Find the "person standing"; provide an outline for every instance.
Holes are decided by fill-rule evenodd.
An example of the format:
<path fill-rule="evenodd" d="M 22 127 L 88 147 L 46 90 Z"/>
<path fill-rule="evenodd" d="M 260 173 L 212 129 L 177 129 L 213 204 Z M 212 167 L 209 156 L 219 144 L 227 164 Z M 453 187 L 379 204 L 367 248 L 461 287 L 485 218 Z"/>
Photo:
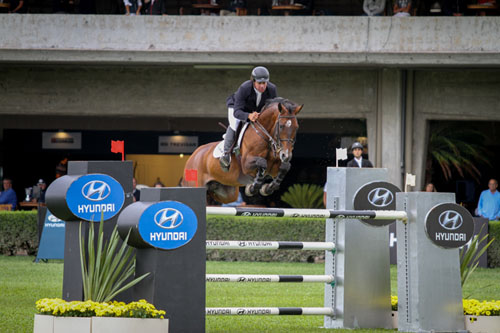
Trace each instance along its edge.
<path fill-rule="evenodd" d="M 364 159 L 362 156 L 363 152 L 363 148 L 364 148 L 362 144 L 358 142 L 354 142 L 351 148 L 354 158 L 347 163 L 347 167 L 371 168 L 373 168 L 372 164 L 368 159 Z"/>
<path fill-rule="evenodd" d="M 255 122 L 258 118 L 267 99 L 269 99 L 277 97 L 277 89 L 275 85 L 269 81 L 269 72 L 266 67 L 258 66 L 253 69 L 251 75 L 251 79 L 242 83 L 236 92 L 227 98 L 226 103 L 228 110 L 228 115 L 229 125 L 224 136 L 224 152 L 219 160 L 221 167 L 224 171 L 228 171 L 231 160 L 231 149 L 234 143 L 237 129 L 240 122 Z"/>
<path fill-rule="evenodd" d="M 373 168 L 373 166 L 371 162 L 367 159 L 363 159 L 362 155 L 364 146 L 359 142 L 354 142 L 351 148 L 354 158 L 347 163 L 347 167 L 369 168 Z M 325 183 L 324 187 L 323 200 L 324 205 L 326 208 L 327 202 L 327 184 Z"/>
<path fill-rule="evenodd" d="M 30 201 L 34 202 L 45 203 L 45 196 L 47 185 L 43 179 L 39 179 L 37 185 L 33 187 L 32 194 L 32 200 Z"/>
<path fill-rule="evenodd" d="M 136 201 L 140 201 L 140 190 L 136 188 L 137 184 L 135 177 L 134 176 L 132 180 L 133 188 L 133 201 L 136 202 Z"/>
<path fill-rule="evenodd" d="M 479 199 L 477 211 L 477 215 L 486 218 L 490 220 L 500 220 L 500 193 L 497 191 L 498 183 L 496 179 L 490 179 L 488 185 L 488 190 L 484 190 L 481 194 Z"/>
<path fill-rule="evenodd" d="M 0 204 L 11 204 L 12 206 L 12 210 L 15 210 L 17 205 L 17 196 L 15 192 L 12 187 L 12 180 L 9 178 L 4 178 L 3 181 L 3 190 L 0 194 Z"/>

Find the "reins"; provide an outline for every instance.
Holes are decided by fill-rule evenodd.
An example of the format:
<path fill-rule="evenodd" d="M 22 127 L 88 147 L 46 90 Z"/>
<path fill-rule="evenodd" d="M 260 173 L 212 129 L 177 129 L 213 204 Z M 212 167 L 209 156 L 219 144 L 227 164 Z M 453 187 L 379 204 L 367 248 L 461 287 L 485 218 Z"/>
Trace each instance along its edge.
<path fill-rule="evenodd" d="M 287 116 L 283 116 L 279 114 L 276 122 L 275 123 L 275 130 L 274 137 L 270 135 L 263 125 L 257 121 L 251 123 L 252 127 L 255 131 L 263 140 L 267 141 L 275 157 L 276 157 L 283 148 L 281 142 L 283 141 L 292 142 L 292 146 L 296 140 L 290 138 L 280 139 L 279 122 L 281 118 L 294 118 L 297 116 L 293 115 Z"/>

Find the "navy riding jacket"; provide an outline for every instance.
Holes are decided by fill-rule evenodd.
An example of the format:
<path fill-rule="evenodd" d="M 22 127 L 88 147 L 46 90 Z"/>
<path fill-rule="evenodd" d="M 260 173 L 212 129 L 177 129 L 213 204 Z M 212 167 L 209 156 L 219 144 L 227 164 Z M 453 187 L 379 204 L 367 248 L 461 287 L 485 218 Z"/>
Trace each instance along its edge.
<path fill-rule="evenodd" d="M 236 92 L 228 97 L 226 101 L 227 108 L 232 107 L 234 110 L 234 114 L 235 118 L 246 122 L 248 118 L 248 114 L 254 112 L 254 111 L 261 112 L 262 109 L 267 99 L 271 99 L 277 97 L 277 88 L 273 83 L 269 82 L 266 89 L 262 94 L 261 99 L 258 106 L 256 106 L 257 95 L 254 89 L 252 80 L 248 80 L 241 84 L 241 85 Z"/>

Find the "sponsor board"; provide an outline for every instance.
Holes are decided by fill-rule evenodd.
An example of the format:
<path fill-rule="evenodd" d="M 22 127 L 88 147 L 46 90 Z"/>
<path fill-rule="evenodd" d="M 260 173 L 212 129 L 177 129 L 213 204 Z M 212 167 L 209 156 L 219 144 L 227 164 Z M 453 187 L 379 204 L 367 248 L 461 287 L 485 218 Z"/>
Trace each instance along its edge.
<path fill-rule="evenodd" d="M 69 187 L 66 194 L 66 202 L 71 213 L 82 220 L 100 222 L 101 218 L 105 221 L 110 219 L 117 215 L 123 206 L 125 198 L 125 195 L 121 184 L 109 175 L 101 174 L 88 174 L 77 178 Z"/>
<path fill-rule="evenodd" d="M 374 181 L 366 184 L 359 188 L 354 197 L 353 206 L 355 210 L 396 210 L 396 193 L 401 191 L 398 187 L 388 182 L 382 181 Z M 360 221 L 371 226 L 383 226 L 391 224 L 395 220 L 384 220 L 366 219 Z"/>
<path fill-rule="evenodd" d="M 47 209 L 45 213 L 44 223 L 41 236 L 36 258 L 35 261 L 50 259 L 64 259 L 65 235 L 65 221 L 61 220 L 55 216 Z"/>
<path fill-rule="evenodd" d="M 425 232 L 431 242 L 438 246 L 445 248 L 458 248 L 467 244 L 472 237 L 474 232 L 474 223 L 473 218 L 469 211 L 463 207 L 454 203 L 445 203 L 434 206 L 427 214 L 425 221 Z"/>
<path fill-rule="evenodd" d="M 182 203 L 175 201 L 164 201 L 153 204 L 144 210 L 139 220 L 138 226 L 138 230 L 141 237 L 145 242 L 158 249 L 170 250 L 178 248 L 189 243 L 196 233 L 198 225 L 198 221 L 195 213 L 190 207 Z"/>

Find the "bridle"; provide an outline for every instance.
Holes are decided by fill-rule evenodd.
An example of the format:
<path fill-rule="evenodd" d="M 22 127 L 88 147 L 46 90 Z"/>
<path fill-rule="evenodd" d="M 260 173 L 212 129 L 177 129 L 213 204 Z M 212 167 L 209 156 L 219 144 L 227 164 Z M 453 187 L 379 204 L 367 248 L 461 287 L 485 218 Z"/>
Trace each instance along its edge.
<path fill-rule="evenodd" d="M 257 121 L 250 123 L 252 127 L 261 138 L 268 142 L 269 146 L 276 157 L 283 148 L 282 142 L 291 142 L 292 149 L 296 140 L 290 137 L 285 139 L 280 138 L 280 121 L 283 117 L 285 120 L 286 118 L 295 119 L 296 117 L 295 115 L 291 115 L 283 116 L 280 113 L 275 124 L 274 136 L 271 136 L 267 130 L 266 130 L 262 124 Z"/>

